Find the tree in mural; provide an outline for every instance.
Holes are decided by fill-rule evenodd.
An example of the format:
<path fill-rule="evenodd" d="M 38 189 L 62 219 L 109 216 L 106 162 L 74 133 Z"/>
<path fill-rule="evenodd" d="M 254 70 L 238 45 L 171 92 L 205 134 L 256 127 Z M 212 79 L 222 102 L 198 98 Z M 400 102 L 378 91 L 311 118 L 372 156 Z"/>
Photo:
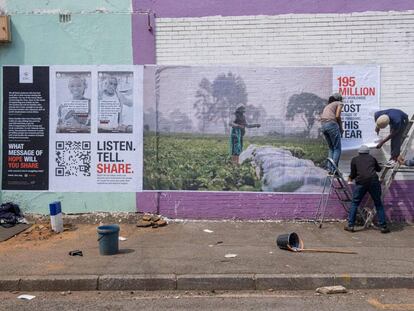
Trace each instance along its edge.
<path fill-rule="evenodd" d="M 184 113 L 177 108 L 177 109 L 173 110 L 169 115 L 169 122 L 172 128 L 172 132 L 191 132 L 192 128 L 192 122 L 188 115 Z"/>
<path fill-rule="evenodd" d="M 289 98 L 288 103 L 286 115 L 286 119 L 293 121 L 296 117 L 300 117 L 303 121 L 305 126 L 305 136 L 309 137 L 313 126 L 318 117 L 327 103 L 328 101 L 312 93 L 301 93 L 299 94 L 294 94 Z"/>
<path fill-rule="evenodd" d="M 207 78 L 203 78 L 199 84 L 199 88 L 196 93 L 195 97 L 198 98 L 194 104 L 194 108 L 196 109 L 196 117 L 201 121 L 199 124 L 199 128 L 201 132 L 205 132 L 206 124 L 209 120 L 209 116 L 213 110 L 212 87 L 211 83 Z"/>
<path fill-rule="evenodd" d="M 238 106 L 245 105 L 247 104 L 247 95 L 245 83 L 241 77 L 230 72 L 227 74 L 219 74 L 211 84 L 208 79 L 203 78 L 199 85 L 199 89 L 196 94 L 197 101 L 195 102 L 194 107 L 196 110 L 196 116 L 202 123 L 200 127 L 204 129 L 206 120 L 209 122 L 220 122 L 222 123 L 226 133 L 228 133 L 229 127 L 229 122 Z"/>

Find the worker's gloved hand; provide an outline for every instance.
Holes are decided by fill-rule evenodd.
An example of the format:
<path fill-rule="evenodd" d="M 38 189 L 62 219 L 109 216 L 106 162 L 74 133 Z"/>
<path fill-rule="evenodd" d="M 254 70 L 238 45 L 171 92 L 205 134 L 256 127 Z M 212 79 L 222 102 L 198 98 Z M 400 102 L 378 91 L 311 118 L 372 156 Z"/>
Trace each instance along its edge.
<path fill-rule="evenodd" d="M 378 143 L 380 144 L 377 144 L 376 148 L 379 149 L 381 149 L 383 145 L 383 143 Z"/>

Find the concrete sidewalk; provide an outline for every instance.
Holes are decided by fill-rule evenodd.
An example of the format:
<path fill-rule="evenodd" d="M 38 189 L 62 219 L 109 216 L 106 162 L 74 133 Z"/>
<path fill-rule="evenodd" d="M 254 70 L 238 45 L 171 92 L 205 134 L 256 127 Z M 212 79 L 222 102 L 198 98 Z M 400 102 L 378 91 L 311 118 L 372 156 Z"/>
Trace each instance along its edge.
<path fill-rule="evenodd" d="M 328 223 L 321 229 L 310 223 L 236 222 L 186 222 L 182 223 L 171 223 L 165 227 L 155 228 L 139 228 L 130 224 L 122 224 L 120 235 L 126 237 L 127 241 L 120 241 L 120 253 L 112 256 L 99 256 L 96 225 L 77 225 L 77 229 L 53 236 L 45 240 L 29 241 L 21 234 L 0 244 L 0 290 L 40 291 L 45 290 L 150 290 L 173 289 L 226 290 L 251 289 L 300 290 L 339 284 L 351 288 L 414 288 L 414 226 L 392 226 L 393 231 L 387 235 L 373 229 L 353 233 L 345 232 L 341 223 Z M 278 235 L 295 231 L 304 240 L 305 248 L 329 248 L 354 251 L 358 254 L 312 253 L 296 253 L 278 249 L 275 242 Z M 69 257 L 68 251 L 82 249 L 83 257 Z M 226 258 L 225 254 L 238 254 L 233 258 Z M 203 230 L 208 228 L 213 233 L 208 233 Z"/>

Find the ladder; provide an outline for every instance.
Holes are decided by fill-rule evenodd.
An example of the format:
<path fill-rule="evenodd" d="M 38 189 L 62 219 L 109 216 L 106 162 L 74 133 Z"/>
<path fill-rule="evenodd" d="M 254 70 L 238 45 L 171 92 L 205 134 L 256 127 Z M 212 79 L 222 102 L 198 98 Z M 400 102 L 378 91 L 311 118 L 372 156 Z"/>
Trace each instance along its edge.
<path fill-rule="evenodd" d="M 405 168 L 401 168 L 401 166 L 397 161 L 397 164 L 392 167 L 384 167 L 380 173 L 379 179 L 382 185 L 382 191 L 381 200 L 383 201 L 394 179 L 397 172 L 414 172 L 414 169 Z M 409 120 L 402 137 L 402 142 L 400 155 L 405 158 L 408 150 L 414 137 L 414 114 Z M 373 225 L 372 221 L 376 214 L 376 209 L 372 206 L 373 202 L 370 196 L 362 209 L 366 214 L 367 216 L 365 220 L 364 227 L 367 228 Z"/>
<path fill-rule="evenodd" d="M 352 194 L 349 188 L 347 183 L 343 177 L 343 175 L 335 163 L 331 158 L 327 158 L 327 162 L 334 168 L 333 174 L 328 174 L 325 179 L 321 196 L 315 216 L 315 223 L 319 224 L 319 228 L 321 228 L 324 220 L 326 209 L 332 192 L 334 192 L 336 196 L 340 203 L 347 213 L 349 212 L 351 201 L 352 203 Z M 364 222 L 365 222 L 365 218 L 363 214 L 360 209 L 358 211 Z"/>

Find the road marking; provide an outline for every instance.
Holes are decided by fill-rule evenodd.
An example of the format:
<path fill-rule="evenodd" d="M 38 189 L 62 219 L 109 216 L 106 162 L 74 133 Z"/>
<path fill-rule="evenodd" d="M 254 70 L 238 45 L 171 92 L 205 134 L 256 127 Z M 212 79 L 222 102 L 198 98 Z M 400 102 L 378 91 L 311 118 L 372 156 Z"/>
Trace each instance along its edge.
<path fill-rule="evenodd" d="M 373 298 L 371 298 L 366 301 L 369 303 L 369 304 L 380 310 L 399 310 L 410 311 L 414 311 L 414 304 L 384 304 L 380 303 L 377 299 Z"/>
<path fill-rule="evenodd" d="M 237 298 L 300 298 L 305 296 L 294 295 L 274 294 L 260 294 L 248 293 L 246 294 L 242 293 L 238 294 L 217 294 L 195 295 L 176 293 L 178 294 L 173 294 L 164 296 L 161 298 L 168 299 L 176 299 L 181 298 L 179 299 L 200 298 Z M 151 296 L 145 297 L 135 296 L 130 299 L 139 300 L 153 299 L 159 296 Z"/>

